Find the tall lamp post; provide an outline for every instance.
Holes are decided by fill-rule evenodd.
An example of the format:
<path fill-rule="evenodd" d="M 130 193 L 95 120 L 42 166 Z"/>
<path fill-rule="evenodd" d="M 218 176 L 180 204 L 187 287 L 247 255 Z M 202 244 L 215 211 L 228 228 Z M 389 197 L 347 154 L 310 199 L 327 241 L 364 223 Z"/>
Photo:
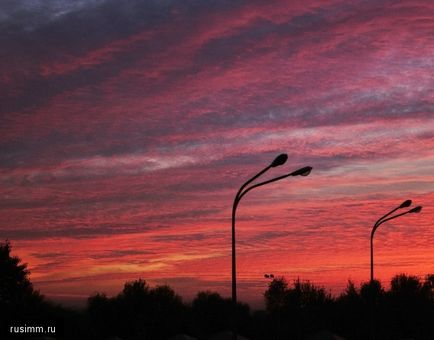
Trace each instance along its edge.
<path fill-rule="evenodd" d="M 374 225 L 371 232 L 370 243 L 370 281 L 371 289 L 373 289 L 374 275 L 373 244 L 373 240 L 374 234 L 380 225 L 386 222 L 404 215 L 411 213 L 418 213 L 422 210 L 422 206 L 418 206 L 402 213 L 397 214 L 393 216 L 387 217 L 391 215 L 396 211 L 400 209 L 409 207 L 412 203 L 412 200 L 406 200 L 400 205 L 389 212 L 380 218 Z M 375 339 L 375 303 L 374 296 L 371 296 L 372 301 L 371 302 L 371 309 L 370 318 L 371 330 L 370 339 L 373 340 Z"/>
<path fill-rule="evenodd" d="M 246 187 L 251 183 L 270 169 L 285 164 L 288 158 L 287 154 L 279 154 L 273 161 L 273 162 L 243 184 L 238 191 L 233 202 L 232 213 L 232 295 L 234 326 L 236 325 L 237 292 L 236 281 L 236 247 L 235 229 L 236 209 L 242 197 L 248 192 L 253 189 L 285 178 L 291 176 L 306 176 L 310 174 L 312 167 L 308 166 L 299 169 L 287 174 L 265 181 Z M 237 339 L 236 327 L 233 328 L 233 340 Z"/>

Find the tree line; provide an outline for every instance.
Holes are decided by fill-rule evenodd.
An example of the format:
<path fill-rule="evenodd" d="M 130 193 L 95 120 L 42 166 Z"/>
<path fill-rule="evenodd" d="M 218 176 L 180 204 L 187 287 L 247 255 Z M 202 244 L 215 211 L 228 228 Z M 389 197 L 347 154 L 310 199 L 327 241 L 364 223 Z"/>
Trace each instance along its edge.
<path fill-rule="evenodd" d="M 11 256 L 11 245 L 7 241 L 0 244 L 0 322 L 37 318 L 61 320 L 63 331 L 57 338 L 66 339 L 106 339 L 116 336 L 126 340 L 147 339 L 154 340 L 167 339 L 176 334 L 185 333 L 202 340 L 217 332 L 231 329 L 236 321 L 238 333 L 250 339 L 307 339 L 318 332 L 326 330 L 348 339 L 360 340 L 368 339 L 374 323 L 376 339 L 413 339 L 434 340 L 434 274 L 428 275 L 423 279 L 410 275 L 400 274 L 393 277 L 389 289 L 385 289 L 379 281 L 363 283 L 358 287 L 350 281 L 341 296 L 333 297 L 328 291 L 309 282 L 298 279 L 290 283 L 283 277 L 274 278 L 264 293 L 265 310 L 253 311 L 247 304 L 239 303 L 235 314 L 230 299 L 221 297 L 218 293 L 209 291 L 199 292 L 190 304 L 183 301 L 169 285 L 151 287 L 142 279 L 126 282 L 122 291 L 111 298 L 102 293 L 96 293 L 88 298 L 86 307 L 82 310 L 72 310 L 50 301 L 32 287 L 27 266 L 17 257 Z"/>

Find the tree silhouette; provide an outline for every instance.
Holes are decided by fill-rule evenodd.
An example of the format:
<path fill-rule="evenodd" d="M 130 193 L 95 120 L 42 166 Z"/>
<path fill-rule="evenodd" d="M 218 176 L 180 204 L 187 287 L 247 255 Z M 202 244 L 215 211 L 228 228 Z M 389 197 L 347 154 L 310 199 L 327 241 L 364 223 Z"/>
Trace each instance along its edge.
<path fill-rule="evenodd" d="M 163 340 L 164 339 L 171 335 L 184 331 L 187 317 L 186 308 L 183 304 L 180 296 L 176 294 L 174 290 L 167 285 L 162 285 L 154 287 L 150 292 L 153 309 L 154 324 L 155 330 L 159 330 L 160 336 Z"/>
<path fill-rule="evenodd" d="M 269 322 L 271 326 L 270 332 L 273 338 L 289 338 L 300 339 L 309 334 L 328 327 L 331 307 L 333 301 L 330 294 L 326 292 L 324 288 L 318 287 L 307 281 L 295 280 L 290 287 L 284 277 L 280 277 L 275 279 L 269 283 L 269 287 L 265 293 L 266 307 L 269 314 Z"/>
<path fill-rule="evenodd" d="M 408 337 L 423 338 L 423 333 L 430 327 L 434 335 L 434 317 L 433 302 L 430 297 L 431 293 L 427 288 L 429 281 L 423 284 L 418 277 L 404 274 L 398 274 L 392 278 L 390 291 L 386 294 L 387 300 L 387 311 L 390 316 L 389 320 L 388 327 L 396 336 L 403 337 Z"/>
<path fill-rule="evenodd" d="M 10 316 L 17 314 L 30 313 L 40 306 L 43 301 L 43 296 L 39 294 L 39 292 L 34 290 L 29 278 L 29 271 L 26 263 L 21 263 L 21 259 L 16 256 L 11 256 L 11 244 L 7 239 L 4 243 L 0 243 L 0 313 L 9 315 Z"/>
<path fill-rule="evenodd" d="M 376 280 L 373 280 L 368 282 L 362 283 L 360 291 L 360 294 L 362 298 L 363 299 L 369 303 L 373 298 L 376 302 L 383 297 L 385 292 L 380 281 Z"/>
<path fill-rule="evenodd" d="M 143 339 L 147 338 L 156 339 L 164 339 L 181 331 L 185 325 L 187 316 L 186 309 L 180 297 L 168 285 L 157 286 L 153 288 L 149 287 L 145 280 L 140 279 L 134 281 L 126 282 L 122 291 L 115 297 L 109 298 L 104 294 L 98 293 L 90 297 L 88 301 L 87 313 L 91 324 L 91 333 L 94 339 L 104 339 L 110 336 L 119 336 L 126 339 Z"/>
<path fill-rule="evenodd" d="M 192 303 L 193 323 L 196 327 L 196 332 L 202 336 L 207 335 L 230 328 L 231 324 L 230 318 L 232 311 L 232 304 L 231 300 L 222 298 L 218 293 L 208 291 L 204 291 L 198 293 Z"/>
<path fill-rule="evenodd" d="M 266 309 L 270 312 L 274 312 L 279 310 L 283 307 L 285 296 L 288 290 L 288 284 L 284 277 L 280 277 L 272 280 L 269 284 L 268 288 L 264 294 L 266 306 Z"/>
<path fill-rule="evenodd" d="M 430 300 L 433 302 L 434 302 L 434 274 L 429 274 L 425 276 L 425 281 L 422 288 L 423 291 L 425 296 Z"/>
<path fill-rule="evenodd" d="M 6 242 L 0 244 L 0 266 L 1 270 L 0 273 L 0 303 L 9 304 L 33 293 L 33 287 L 28 277 L 30 273 L 27 269 L 27 264 L 20 264 L 21 259 L 15 256 L 11 256 L 11 247 L 10 243 L 7 239 Z"/>
<path fill-rule="evenodd" d="M 110 299 L 105 294 L 97 293 L 89 297 L 87 303 L 87 314 L 90 324 L 88 330 L 88 334 L 92 336 L 95 339 L 101 339 L 106 338 L 112 335 L 117 335 L 119 331 L 118 322 L 119 324 L 118 313 L 114 299 Z"/>
<path fill-rule="evenodd" d="M 368 305 L 362 300 L 359 289 L 357 289 L 354 283 L 349 280 L 345 291 L 335 300 L 334 328 L 336 333 L 344 335 L 347 339 L 365 339 L 369 337 L 367 332 L 368 316 Z"/>
<path fill-rule="evenodd" d="M 422 284 L 417 276 L 408 276 L 404 274 L 400 274 L 393 277 L 391 281 L 391 285 L 390 294 L 399 295 L 402 297 L 413 297 L 417 295 L 421 292 Z"/>

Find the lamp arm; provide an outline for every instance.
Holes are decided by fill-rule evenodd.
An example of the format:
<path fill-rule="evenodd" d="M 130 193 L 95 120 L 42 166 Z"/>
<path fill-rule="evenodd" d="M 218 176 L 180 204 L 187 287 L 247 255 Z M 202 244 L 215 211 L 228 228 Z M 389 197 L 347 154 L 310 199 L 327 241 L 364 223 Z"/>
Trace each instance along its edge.
<path fill-rule="evenodd" d="M 272 179 L 255 184 L 249 187 L 236 197 L 236 205 L 234 201 L 234 206 L 236 206 L 241 199 L 245 194 L 251 190 L 260 186 L 266 185 L 266 184 L 274 182 L 288 177 L 292 175 L 292 173 L 290 173 L 288 174 L 276 177 Z"/>
<path fill-rule="evenodd" d="M 376 225 L 380 225 L 382 222 L 382 220 L 389 216 L 393 213 L 399 209 L 400 209 L 400 206 L 399 206 L 395 208 L 380 218 L 379 218 L 375 224 Z"/>
<path fill-rule="evenodd" d="M 411 212 L 411 210 L 408 210 L 408 211 L 398 214 L 383 220 L 378 224 L 377 229 L 378 227 L 378 226 L 388 221 L 396 218 L 407 214 Z"/>
<path fill-rule="evenodd" d="M 408 210 L 408 211 L 401 213 L 385 219 L 380 219 L 374 226 L 371 233 L 371 240 L 372 240 L 374 233 L 379 226 L 384 223 L 388 221 L 396 218 L 407 214 L 411 212 L 411 210 Z M 390 215 L 392 212 L 397 210 L 398 209 L 394 209 L 393 211 L 385 215 L 386 216 Z"/>
<path fill-rule="evenodd" d="M 375 232 L 380 225 L 385 222 L 391 219 L 393 219 L 402 215 L 403 215 L 409 212 L 407 212 L 396 215 L 386 219 L 386 218 L 396 211 L 402 207 L 398 206 L 377 220 L 371 232 L 371 241 L 373 237 Z"/>
<path fill-rule="evenodd" d="M 259 177 L 271 168 L 271 165 L 268 166 L 259 172 L 254 176 L 245 182 L 240 188 L 235 196 L 234 205 L 235 207 L 235 201 L 239 201 L 240 199 L 240 195 L 244 188 L 253 181 Z"/>

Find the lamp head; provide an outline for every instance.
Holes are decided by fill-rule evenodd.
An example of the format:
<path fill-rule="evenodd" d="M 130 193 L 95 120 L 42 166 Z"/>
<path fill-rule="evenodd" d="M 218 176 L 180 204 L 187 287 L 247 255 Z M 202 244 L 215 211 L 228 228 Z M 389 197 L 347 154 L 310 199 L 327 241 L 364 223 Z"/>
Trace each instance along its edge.
<path fill-rule="evenodd" d="M 412 202 L 411 200 L 407 200 L 403 202 L 399 207 L 400 209 L 403 208 L 409 207 L 412 203 Z"/>
<path fill-rule="evenodd" d="M 308 176 L 310 173 L 312 169 L 312 167 L 311 166 L 307 166 L 302 168 L 301 168 L 291 173 L 291 176 Z"/>
<path fill-rule="evenodd" d="M 418 206 L 414 208 L 409 211 L 409 213 L 418 213 L 422 210 L 422 206 Z"/>
<path fill-rule="evenodd" d="M 273 160 L 273 161 L 270 166 L 272 167 L 276 167 L 282 165 L 286 162 L 288 158 L 287 154 L 283 153 L 279 155 Z"/>

